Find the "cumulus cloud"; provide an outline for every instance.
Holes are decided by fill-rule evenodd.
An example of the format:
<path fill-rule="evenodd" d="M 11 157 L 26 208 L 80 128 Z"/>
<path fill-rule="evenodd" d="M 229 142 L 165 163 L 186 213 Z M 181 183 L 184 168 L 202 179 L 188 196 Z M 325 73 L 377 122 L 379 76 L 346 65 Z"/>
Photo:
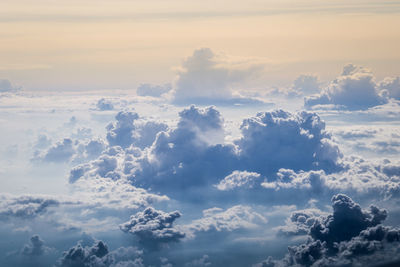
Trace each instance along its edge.
<path fill-rule="evenodd" d="M 30 242 L 25 245 L 24 246 L 21 250 L 20 253 L 25 256 L 39 256 L 43 255 L 47 253 L 51 250 L 50 248 L 44 245 L 46 243 L 38 236 L 40 235 L 34 235 L 30 238 Z"/>
<path fill-rule="evenodd" d="M 209 209 L 203 211 L 203 217 L 199 219 L 192 221 L 189 225 L 185 225 L 184 228 L 188 230 L 189 235 L 195 235 L 199 233 L 210 232 L 231 232 L 240 229 L 253 229 L 258 227 L 267 223 L 267 219 L 265 217 L 248 206 L 238 205 L 232 207 L 225 210 L 216 207 Z"/>
<path fill-rule="evenodd" d="M 152 207 L 148 207 L 143 211 L 131 216 L 129 221 L 120 225 L 120 229 L 124 232 L 130 233 L 136 235 L 140 240 L 144 244 L 151 246 L 156 246 L 161 243 L 177 242 L 184 237 L 186 234 L 173 227 L 173 222 L 181 216 L 181 212 L 176 211 L 168 213 L 162 211 L 156 210 Z"/>
<path fill-rule="evenodd" d="M 369 70 L 350 64 L 345 66 L 341 75 L 334 80 L 319 94 L 305 98 L 305 107 L 310 108 L 320 105 L 332 105 L 339 109 L 356 110 L 361 110 L 365 109 L 386 103 L 387 99 L 381 95 L 380 95 L 378 86 L 375 81 L 373 74 Z"/>
<path fill-rule="evenodd" d="M 140 85 L 139 86 L 136 91 L 137 95 L 142 96 L 160 97 L 164 94 L 172 90 L 172 88 L 171 84 L 157 85 L 149 84 L 145 83 Z"/>
<path fill-rule="evenodd" d="M 400 100 L 400 77 L 394 77 L 396 78 L 390 77 L 388 77 L 379 83 L 379 88 L 384 91 L 383 93 L 388 95 L 388 96 L 397 100 Z"/>
<path fill-rule="evenodd" d="M 340 169 L 340 160 L 342 156 L 337 145 L 333 143 L 330 136 L 325 130 L 325 124 L 317 114 L 306 112 L 292 113 L 281 110 L 276 110 L 278 111 L 258 113 L 256 117 L 245 119 L 241 125 L 241 129 L 243 137 L 236 142 L 240 149 L 241 162 L 243 161 L 247 169 L 265 175 L 275 172 L 281 168 L 286 168 L 296 170 L 301 170 L 322 169 L 331 172 Z"/>
<path fill-rule="evenodd" d="M 152 121 L 148 121 L 144 122 L 138 121 L 139 117 L 138 113 L 126 111 L 122 111 L 117 114 L 115 118 L 117 121 L 114 123 L 110 123 L 107 127 L 107 140 L 111 146 L 120 146 L 125 149 L 131 145 L 142 148 L 151 145 L 154 140 L 157 133 L 161 131 L 166 130 L 167 126 L 165 124 Z"/>
<path fill-rule="evenodd" d="M 69 138 L 65 138 L 62 142 L 59 142 L 47 150 L 43 156 L 40 156 L 36 155 L 36 159 L 41 159 L 42 161 L 49 162 L 66 162 L 70 160 L 75 153 L 75 149 L 74 147 L 73 140 Z"/>
<path fill-rule="evenodd" d="M 254 75 L 263 67 L 258 64 L 250 64 L 245 61 L 232 61 L 222 55 L 215 54 L 210 48 L 202 48 L 194 51 L 193 54 L 184 61 L 178 73 L 173 95 L 173 102 L 177 104 L 235 104 L 262 103 L 257 100 L 235 96 L 233 92 L 235 84 L 242 82 Z"/>
<path fill-rule="evenodd" d="M 70 162 L 79 163 L 91 160 L 97 158 L 102 153 L 106 146 L 103 140 L 99 139 L 95 139 L 84 141 L 74 140 L 70 138 L 64 138 L 63 141 L 60 141 L 49 147 L 48 146 L 50 140 L 45 138 L 47 136 L 40 136 L 37 143 L 35 147 L 37 149 L 34 154 L 32 161 L 36 162 L 55 163 L 66 163 Z"/>
<path fill-rule="evenodd" d="M 96 105 L 97 109 L 101 111 L 113 110 L 114 108 L 114 106 L 112 102 L 104 98 L 100 98 L 102 99 L 99 99 Z"/>
<path fill-rule="evenodd" d="M 64 267 L 120 267 L 124 266 L 139 267 L 144 267 L 143 260 L 141 259 L 142 251 L 138 250 L 134 247 L 120 248 L 113 251 L 109 251 L 108 246 L 102 241 L 95 241 L 93 245 L 89 247 L 87 246 L 83 247 L 81 243 L 79 243 L 75 246 L 64 252 L 62 257 L 59 260 L 57 266 Z"/>
<path fill-rule="evenodd" d="M 20 87 L 15 87 L 9 80 L 5 79 L 0 79 L 0 93 L 5 92 L 14 92 L 20 89 Z"/>
<path fill-rule="evenodd" d="M 309 229 L 309 239 L 306 243 L 288 248 L 289 253 L 281 260 L 274 260 L 270 257 L 265 261 L 255 266 L 361 266 L 367 264 L 368 266 L 381 264 L 387 261 L 400 258 L 396 255 L 400 248 L 400 239 L 399 230 L 395 228 L 382 226 L 381 223 L 387 218 L 387 211 L 374 206 L 370 206 L 369 210 L 364 210 L 347 195 L 339 194 L 332 197 L 333 215 L 315 217 L 312 225 Z M 300 215 L 303 221 L 310 220 L 313 216 L 307 216 Z"/>
<path fill-rule="evenodd" d="M 232 190 L 236 188 L 253 188 L 256 184 L 256 183 L 260 178 L 260 174 L 254 172 L 240 171 L 235 171 L 233 172 L 227 176 L 216 185 L 217 189 L 223 191 Z"/>
<path fill-rule="evenodd" d="M 310 188 L 318 185 L 317 173 L 309 173 L 310 170 L 321 171 L 328 174 L 343 170 L 342 155 L 330 134 L 325 131 L 325 124 L 316 113 L 305 112 L 291 113 L 282 110 L 260 113 L 253 117 L 244 120 L 241 126 L 241 136 L 231 143 L 225 143 L 224 120 L 216 108 L 210 107 L 202 109 L 192 106 L 179 112 L 179 120 L 176 127 L 166 127 L 162 129 L 144 130 L 146 137 L 154 136 L 154 143 L 142 150 L 136 144 L 139 137 L 133 138 L 134 134 L 148 128 L 143 123 L 141 128 L 133 123 L 139 116 L 135 113 L 122 112 L 117 115 L 117 122 L 108 127 L 108 135 L 109 145 L 118 145 L 122 146 L 108 146 L 97 159 L 73 168 L 70 173 L 70 182 L 74 182 L 82 177 L 100 177 L 112 179 L 127 179 L 136 186 L 147 188 L 176 197 L 192 195 L 194 188 L 209 186 L 212 190 L 231 191 L 241 188 L 260 188 L 264 181 L 263 188 L 303 188 Z M 175 190 L 182 187 L 188 190 Z M 278 170 L 287 169 L 286 173 Z"/>

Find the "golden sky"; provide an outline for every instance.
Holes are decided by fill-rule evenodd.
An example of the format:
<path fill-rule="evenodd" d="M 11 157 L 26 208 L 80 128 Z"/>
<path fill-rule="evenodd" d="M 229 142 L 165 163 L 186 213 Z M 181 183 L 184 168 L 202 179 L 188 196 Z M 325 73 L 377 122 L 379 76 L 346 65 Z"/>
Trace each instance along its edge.
<path fill-rule="evenodd" d="M 0 5 L 0 78 L 7 79 L 28 89 L 62 90 L 123 89 L 135 88 L 141 82 L 163 83 L 172 81 L 176 72 L 176 67 L 198 47 L 208 47 L 215 51 L 244 58 L 249 57 L 265 64 L 265 72 L 260 79 L 267 86 L 290 83 L 297 75 L 304 73 L 317 73 L 323 80 L 336 76 L 346 62 L 361 64 L 372 69 L 378 78 L 400 74 L 400 1 L 256 1 L 192 1 L 162 0 L 137 1 L 119 0 L 113 1 L 95 0 L 71 1 L 57 0 L 1 0 Z"/>

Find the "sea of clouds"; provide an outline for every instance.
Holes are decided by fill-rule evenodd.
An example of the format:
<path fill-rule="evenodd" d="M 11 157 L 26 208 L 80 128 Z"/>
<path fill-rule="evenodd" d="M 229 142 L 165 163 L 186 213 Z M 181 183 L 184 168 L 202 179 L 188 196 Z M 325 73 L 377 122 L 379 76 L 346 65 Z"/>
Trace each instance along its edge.
<path fill-rule="evenodd" d="M 246 81 L 263 74 L 263 64 L 251 60 L 233 59 L 204 48 L 197 50 L 178 67 L 176 79 L 162 85 L 143 83 L 134 91 L 40 92 L 28 91 L 5 79 L 0 80 L 0 181 L 0 266 L 293 266 L 394 266 L 400 263 L 400 160 L 400 77 L 390 77 L 377 81 L 371 70 L 348 63 L 333 81 L 320 81 L 317 75 L 302 74 L 287 88 L 259 88 L 251 94 Z"/>

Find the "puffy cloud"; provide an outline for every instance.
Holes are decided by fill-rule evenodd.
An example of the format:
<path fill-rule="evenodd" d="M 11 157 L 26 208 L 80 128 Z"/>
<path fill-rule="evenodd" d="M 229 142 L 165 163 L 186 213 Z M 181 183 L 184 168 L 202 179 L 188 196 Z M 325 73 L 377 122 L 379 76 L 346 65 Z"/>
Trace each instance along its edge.
<path fill-rule="evenodd" d="M 161 131 L 166 130 L 167 126 L 165 124 L 152 121 L 138 122 L 139 117 L 137 113 L 133 112 L 126 111 L 122 111 L 117 114 L 115 118 L 118 122 L 110 123 L 107 127 L 107 140 L 111 146 L 121 146 L 122 148 L 126 148 L 132 145 L 142 148 L 151 145 L 154 140 L 157 133 Z"/>
<path fill-rule="evenodd" d="M 311 208 L 309 209 L 294 211 L 286 221 L 286 225 L 284 226 L 277 227 L 278 233 L 279 235 L 290 236 L 300 235 L 304 235 L 308 234 L 310 229 L 318 219 L 327 214 L 319 210 L 320 209 Z"/>
<path fill-rule="evenodd" d="M 35 151 L 33 156 L 32 161 L 36 162 L 57 163 L 66 163 L 68 162 L 79 163 L 91 160 L 97 158 L 102 153 L 106 146 L 103 140 L 99 139 L 95 139 L 84 141 L 74 140 L 70 138 L 65 138 L 61 141 L 48 148 L 48 143 L 51 141 L 45 138 L 47 137 L 40 136 L 37 144 L 35 148 L 39 149 Z"/>
<path fill-rule="evenodd" d="M 255 266 L 359 266 L 366 265 L 370 266 L 384 263 L 390 260 L 400 260 L 397 253 L 400 249 L 400 231 L 395 228 L 382 226 L 381 223 L 386 219 L 387 215 L 386 210 L 380 209 L 375 206 L 370 206 L 370 210 L 364 210 L 348 196 L 339 194 L 332 197 L 333 215 L 315 217 L 312 225 L 309 229 L 309 239 L 306 243 L 288 248 L 289 253 L 281 260 L 274 260 L 270 257 L 265 261 Z M 305 219 L 310 220 L 313 216 L 307 216 L 299 215 Z"/>
<path fill-rule="evenodd" d="M 95 241 L 91 247 L 83 247 L 80 242 L 75 246 L 64 252 L 63 256 L 58 260 L 58 266 L 63 267 L 120 267 L 124 266 L 139 267 L 145 267 L 141 258 L 142 252 L 133 247 L 121 248 L 113 251 L 109 251 L 108 246 L 102 241 Z"/>
<path fill-rule="evenodd" d="M 152 207 L 148 207 L 143 211 L 131 216 L 129 221 L 120 225 L 120 229 L 124 232 L 128 232 L 137 236 L 143 244 L 152 246 L 156 246 L 160 243 L 177 242 L 184 237 L 186 234 L 173 227 L 173 223 L 177 218 L 181 217 L 181 213 L 177 211 L 166 213 L 162 211 L 156 210 Z"/>
<path fill-rule="evenodd" d="M 34 235 L 30 238 L 30 242 L 23 247 L 20 253 L 25 256 L 39 256 L 48 253 L 51 249 L 43 244 L 45 244 L 45 243 L 38 235 Z"/>
<path fill-rule="evenodd" d="M 174 128 L 167 132 L 160 132 L 157 137 L 154 143 L 138 162 L 139 166 L 133 169 L 132 180 L 139 185 L 154 188 L 163 192 L 170 190 L 168 193 L 177 194 L 176 186 L 187 188 L 203 185 L 210 183 L 215 183 L 215 181 L 206 181 L 210 176 L 223 175 L 227 175 L 235 156 L 232 146 L 227 146 L 221 145 L 224 139 L 223 122 L 221 115 L 215 108 L 211 107 L 204 109 L 200 109 L 192 106 L 179 113 L 180 119 L 176 128 Z"/>
<path fill-rule="evenodd" d="M 333 246 L 334 243 L 349 240 L 353 237 L 357 236 L 361 231 L 379 224 L 387 218 L 387 211 L 379 209 L 375 206 L 371 206 L 369 211 L 362 210 L 360 206 L 349 197 L 339 193 L 332 198 L 332 202 L 333 214 L 328 216 L 323 221 L 317 220 L 310 229 L 310 236 L 316 240 L 325 241 L 329 246 Z"/>
<path fill-rule="evenodd" d="M 20 87 L 15 87 L 9 80 L 5 79 L 0 79 L 0 93 L 5 92 L 12 92 L 16 91 L 20 89 Z"/>
<path fill-rule="evenodd" d="M 225 210 L 218 208 L 214 208 L 208 209 L 203 211 L 203 217 L 199 219 L 193 221 L 188 225 L 183 226 L 189 233 L 191 235 L 201 232 L 207 232 L 211 231 L 220 232 L 229 232 L 240 229 L 252 229 L 256 228 L 260 225 L 263 225 L 267 223 L 267 219 L 265 217 L 248 206 L 238 205 L 232 207 Z"/>
<path fill-rule="evenodd" d="M 136 127 L 133 122 L 139 117 L 134 113 L 118 113 L 117 122 L 110 126 L 108 134 L 110 145 L 118 143 L 125 148 L 108 147 L 98 159 L 75 167 L 70 171 L 70 183 L 84 177 L 100 177 L 114 179 L 127 179 L 136 186 L 147 188 L 170 195 L 176 198 L 189 196 L 196 198 L 200 187 L 208 186 L 212 190 L 232 191 L 241 188 L 259 188 L 264 179 L 269 179 L 262 185 L 267 188 L 312 188 L 317 191 L 318 182 L 322 181 L 320 170 L 327 174 L 343 170 L 342 156 L 337 146 L 325 129 L 325 124 L 316 113 L 303 112 L 292 113 L 281 110 L 261 113 L 254 117 L 244 120 L 241 127 L 241 136 L 232 143 L 225 143 L 224 121 L 220 113 L 213 106 L 203 109 L 192 106 L 180 112 L 177 126 L 163 130 L 145 131 L 150 133 L 142 136 L 156 136 L 152 145 L 142 150 L 135 148 L 136 139 L 132 137 L 133 133 L 145 128 Z M 175 190 L 183 187 L 187 190 Z M 315 173 L 307 172 L 314 169 Z"/>
<path fill-rule="evenodd" d="M 325 130 L 325 124 L 317 114 L 305 112 L 292 113 L 281 110 L 270 112 L 258 113 L 256 117 L 245 119 L 241 125 L 241 129 L 243 137 L 236 142 L 240 149 L 241 160 L 248 170 L 254 171 L 264 175 L 268 175 L 282 168 L 286 168 L 296 170 L 301 170 L 322 169 L 328 172 L 336 171 L 340 169 L 340 160 L 342 156 L 337 146 L 332 141 L 330 136 Z"/>
<path fill-rule="evenodd" d="M 363 68 L 351 64 L 344 66 L 343 73 L 328 85 L 321 94 L 320 94 L 305 98 L 305 107 L 310 108 L 320 105 L 333 105 L 340 109 L 355 110 L 361 110 L 365 109 L 386 103 L 387 99 L 380 95 L 378 87 L 371 72 Z"/>
<path fill-rule="evenodd" d="M 0 194 L 0 220 L 7 220 L 13 218 L 30 219 L 45 213 L 49 208 L 58 206 L 62 203 L 54 197 L 38 196 L 33 196 L 27 195 L 17 196 L 6 194 Z"/>
<path fill-rule="evenodd" d="M 253 99 L 234 96 L 233 91 L 235 83 L 242 82 L 258 72 L 262 67 L 258 64 L 249 64 L 248 61 L 230 61 L 224 56 L 216 54 L 209 48 L 202 48 L 194 51 L 193 54 L 184 61 L 179 72 L 173 94 L 173 102 L 177 104 L 236 104 L 234 103 L 243 104 L 255 103 L 259 104 L 263 102 Z"/>
<path fill-rule="evenodd" d="M 395 99 L 400 100 L 400 77 L 394 77 L 396 78 L 388 77 L 379 83 L 379 87 L 381 90 L 385 90 L 385 92 L 388 96 Z"/>
<path fill-rule="evenodd" d="M 146 84 L 147 83 L 139 85 L 139 86 L 136 91 L 137 95 L 142 96 L 160 97 L 162 95 L 172 90 L 172 88 L 171 84 L 158 85 Z"/>
<path fill-rule="evenodd" d="M 256 182 L 260 180 L 260 174 L 254 172 L 240 171 L 235 171 L 228 175 L 215 186 L 219 189 L 217 190 L 226 191 L 231 190 L 237 188 L 253 188 L 256 184 Z"/>
<path fill-rule="evenodd" d="M 42 156 L 41 160 L 47 162 L 65 162 L 70 160 L 75 153 L 74 145 L 73 144 L 73 140 L 68 138 L 66 138 L 61 142 L 57 143 L 46 151 L 46 153 Z M 40 155 L 39 158 L 40 160 Z"/>
<path fill-rule="evenodd" d="M 113 110 L 114 108 L 114 107 L 111 101 L 108 100 L 104 98 L 100 98 L 102 99 L 99 99 L 96 105 L 97 109 L 101 111 Z"/>

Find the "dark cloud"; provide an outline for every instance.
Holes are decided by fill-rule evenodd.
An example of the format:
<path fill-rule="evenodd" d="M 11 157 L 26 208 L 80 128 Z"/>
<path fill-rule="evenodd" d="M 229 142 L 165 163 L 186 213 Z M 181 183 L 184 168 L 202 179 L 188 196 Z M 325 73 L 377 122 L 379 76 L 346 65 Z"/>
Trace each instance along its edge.
<path fill-rule="evenodd" d="M 332 198 L 333 215 L 315 217 L 312 225 L 309 229 L 309 239 L 306 243 L 288 248 L 288 254 L 281 260 L 274 260 L 270 257 L 263 262 L 255 266 L 374 266 L 395 260 L 399 260 L 398 251 L 400 251 L 400 230 L 396 228 L 385 226 L 381 224 L 387 217 L 387 212 L 372 205 L 369 210 L 364 210 L 348 196 L 339 193 Z M 301 215 L 303 221 L 312 218 Z"/>
<path fill-rule="evenodd" d="M 120 229 L 124 232 L 130 233 L 136 235 L 140 240 L 143 244 L 151 246 L 156 246 L 161 243 L 177 242 L 184 237 L 186 234 L 173 227 L 174 221 L 180 217 L 181 217 L 181 213 L 177 211 L 166 213 L 162 211 L 156 210 L 150 206 L 143 211 L 131 216 L 129 221 L 120 225 Z"/>
<path fill-rule="evenodd" d="M 120 248 L 113 251 L 109 251 L 108 246 L 102 241 L 95 241 L 91 247 L 85 246 L 87 247 L 82 246 L 80 242 L 75 246 L 64 252 L 63 256 L 58 260 L 58 266 L 63 267 L 121 267 L 125 266 L 138 267 L 144 267 L 143 262 L 141 258 L 142 252 L 132 247 L 124 248 Z"/>
<path fill-rule="evenodd" d="M 347 196 L 342 194 L 337 194 L 332 199 L 333 214 L 322 220 L 317 220 L 310 229 L 310 236 L 316 240 L 325 241 L 329 247 L 333 246 L 335 242 L 347 241 L 356 236 L 363 230 L 369 227 L 376 226 L 385 220 L 387 216 L 386 210 L 382 210 L 374 206 L 371 206 L 369 211 L 362 210 L 360 206 Z"/>

